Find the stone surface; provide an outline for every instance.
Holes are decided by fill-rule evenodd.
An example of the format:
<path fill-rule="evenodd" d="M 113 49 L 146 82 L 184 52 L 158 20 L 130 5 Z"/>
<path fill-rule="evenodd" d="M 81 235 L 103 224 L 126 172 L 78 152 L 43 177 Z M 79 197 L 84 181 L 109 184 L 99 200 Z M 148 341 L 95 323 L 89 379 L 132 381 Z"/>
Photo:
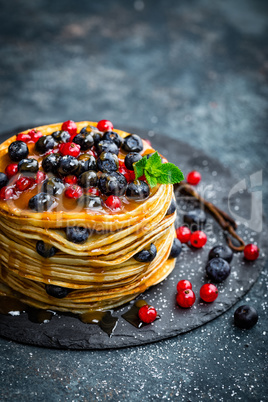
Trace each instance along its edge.
<path fill-rule="evenodd" d="M 200 286 L 209 281 L 206 277 L 205 271 L 209 250 L 217 244 L 227 244 L 222 230 L 210 215 L 204 230 L 208 236 L 208 243 L 200 250 L 190 248 L 184 245 L 173 272 L 164 282 L 151 288 L 138 297 L 145 300 L 156 308 L 162 318 L 152 324 L 138 329 L 125 321 L 121 316 L 132 307 L 132 301 L 122 308 L 116 309 L 112 314 L 120 318 L 111 338 L 96 325 L 88 325 L 81 322 L 78 318 L 61 315 L 53 316 L 49 323 L 37 324 L 29 321 L 26 313 L 19 316 L 5 316 L 0 314 L 0 335 L 16 341 L 41 346 L 66 349 L 97 349 L 118 348 L 149 343 L 165 339 L 191 330 L 198 327 L 222 314 L 243 297 L 256 280 L 264 265 L 268 252 L 267 230 L 263 229 L 261 235 L 242 225 L 238 226 L 238 232 L 247 244 L 252 241 L 257 242 L 261 250 L 261 257 L 256 262 L 247 262 L 243 257 L 243 253 L 236 253 L 231 264 L 231 275 L 222 283 L 217 285 L 220 295 L 214 303 L 205 303 L 200 300 L 199 294 Z M 180 151 L 180 167 L 183 172 L 189 172 L 194 164 L 202 176 L 202 183 L 197 188 L 200 193 L 204 193 L 204 189 L 210 188 L 205 197 L 219 208 L 226 209 L 226 196 L 236 183 L 229 169 L 223 167 L 218 161 L 180 141 L 175 139 L 167 143 L 164 135 L 154 136 L 153 147 L 175 164 Z M 175 302 L 177 282 L 182 279 L 187 279 L 191 281 L 197 300 L 192 309 L 180 309 Z M 183 217 L 185 212 L 199 207 L 197 203 L 182 195 L 176 190 L 178 210 L 177 226 L 183 224 Z M 236 203 L 241 211 L 247 211 L 251 200 L 249 194 L 236 194 L 237 198 Z M 144 138 L 146 132 L 133 130 Z"/>
<path fill-rule="evenodd" d="M 56 122 L 71 118 L 75 120 L 110 118 L 118 128 L 130 126 L 146 129 L 151 140 L 157 132 L 166 134 L 167 142 L 174 138 L 184 141 L 212 156 L 231 169 L 237 180 L 248 179 L 250 175 L 261 169 L 264 173 L 263 198 L 265 211 L 268 212 L 268 190 L 265 174 L 267 167 L 267 1 L 255 0 L 194 0 L 190 1 L 160 0 L 156 2 L 152 0 L 127 2 L 122 0 L 96 2 L 67 0 L 23 2 L 19 0 L 8 1 L 0 0 L 0 102 L 1 132 L 23 125 Z M 198 401 L 202 400 L 230 401 L 267 401 L 266 360 L 267 342 L 267 264 L 257 282 L 242 300 L 218 318 L 195 330 L 171 339 L 149 345 L 116 350 L 90 351 L 67 351 L 53 350 L 18 344 L 0 338 L 1 354 L 0 399 L 10 401 L 56 401 L 116 400 L 147 401 L 157 400 Z M 233 326 L 233 314 L 239 303 L 255 305 L 261 318 L 253 330 L 243 331 Z"/>

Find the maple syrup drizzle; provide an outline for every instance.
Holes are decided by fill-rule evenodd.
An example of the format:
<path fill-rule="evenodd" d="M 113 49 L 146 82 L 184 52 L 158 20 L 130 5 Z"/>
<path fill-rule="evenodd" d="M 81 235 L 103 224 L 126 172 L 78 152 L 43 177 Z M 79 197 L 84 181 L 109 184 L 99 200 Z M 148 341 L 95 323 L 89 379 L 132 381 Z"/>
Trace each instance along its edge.
<path fill-rule="evenodd" d="M 56 313 L 48 310 L 31 307 L 24 303 L 19 300 L 12 297 L 4 296 L 0 296 L 0 314 L 7 315 L 17 316 L 23 313 L 27 313 L 29 321 L 40 324 L 45 323 L 51 320 Z M 61 315 L 74 317 L 86 324 L 94 324 L 98 325 L 101 329 L 103 331 L 111 337 L 116 327 L 119 318 L 112 315 L 111 311 L 103 312 L 99 311 L 80 314 L 64 313 L 59 312 Z"/>

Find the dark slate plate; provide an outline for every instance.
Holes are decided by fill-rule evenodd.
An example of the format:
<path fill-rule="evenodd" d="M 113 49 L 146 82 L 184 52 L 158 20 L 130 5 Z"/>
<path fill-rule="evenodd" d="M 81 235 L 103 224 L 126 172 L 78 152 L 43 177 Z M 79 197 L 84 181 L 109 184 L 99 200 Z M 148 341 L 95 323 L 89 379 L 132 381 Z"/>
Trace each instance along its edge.
<path fill-rule="evenodd" d="M 208 218 L 205 230 L 208 236 L 208 242 L 202 250 L 193 250 L 185 246 L 177 261 L 175 269 L 169 277 L 160 284 L 151 288 L 139 297 L 144 299 L 156 308 L 162 318 L 153 323 L 138 329 L 127 322 L 120 316 L 131 307 L 133 301 L 114 311 L 113 315 L 119 317 L 118 323 L 111 338 L 96 325 L 84 324 L 74 317 L 55 314 L 49 323 L 37 324 L 29 321 L 26 313 L 16 316 L 8 316 L 0 315 L 0 335 L 9 339 L 23 343 L 53 348 L 74 349 L 95 349 L 118 348 L 149 343 L 175 336 L 198 327 L 222 314 L 242 298 L 254 283 L 263 268 L 268 248 L 266 240 L 267 234 L 266 226 L 259 234 L 244 225 L 239 226 L 238 231 L 247 243 L 256 241 L 261 249 L 260 258 L 254 262 L 246 262 L 241 253 L 235 254 L 231 264 L 232 270 L 231 274 L 224 283 L 218 285 L 220 295 L 214 303 L 208 304 L 201 302 L 199 295 L 199 288 L 208 281 L 205 276 L 205 267 L 209 250 L 216 244 L 225 243 L 224 234 L 216 222 L 208 214 Z M 219 207 L 227 211 L 228 194 L 231 189 L 239 180 L 229 169 L 221 165 L 218 161 L 180 141 L 157 135 L 152 141 L 155 148 L 172 162 L 180 166 L 185 174 L 191 170 L 198 169 L 201 173 L 203 178 L 198 189 L 204 196 Z M 181 309 L 175 304 L 176 290 L 176 285 L 179 279 L 188 279 L 192 282 L 197 298 L 195 305 L 190 309 Z M 230 208 L 237 215 L 244 217 L 250 216 L 251 200 L 251 192 L 239 193 L 234 195 L 230 200 Z M 182 221 L 182 212 L 196 206 L 195 202 L 178 196 L 178 223 Z M 147 132 L 139 130 L 134 130 L 143 137 L 147 138 Z M 2 140 L 9 137 L 12 133 L 6 133 L 1 136 Z"/>

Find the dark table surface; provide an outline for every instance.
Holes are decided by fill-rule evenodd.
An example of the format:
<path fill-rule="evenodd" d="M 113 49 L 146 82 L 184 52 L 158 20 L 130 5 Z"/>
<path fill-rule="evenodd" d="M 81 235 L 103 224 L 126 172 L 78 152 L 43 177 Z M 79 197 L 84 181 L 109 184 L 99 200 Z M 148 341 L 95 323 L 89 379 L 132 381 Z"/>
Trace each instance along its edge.
<path fill-rule="evenodd" d="M 148 137 L 152 139 L 157 132 L 167 136 L 167 142 L 177 137 L 215 157 L 222 163 L 228 166 L 242 179 L 262 169 L 264 210 L 268 213 L 267 190 L 267 81 L 268 66 L 267 43 L 267 1 L 248 0 L 134 1 L 101 1 L 97 2 L 68 0 L 27 2 L 16 0 L 9 2 L 1 0 L 0 31 L 0 111 L 1 133 L 25 125 L 31 125 L 68 120 L 98 120 L 105 118 L 112 120 L 117 128 L 134 127 L 148 130 Z M 201 399 L 217 401 L 267 401 L 267 387 L 265 379 L 267 372 L 267 266 L 253 287 L 238 305 L 247 303 L 256 307 L 260 316 L 258 324 L 251 331 L 243 331 L 233 326 L 233 314 L 237 305 L 215 320 L 187 334 L 151 345 L 110 351 L 57 351 L 17 344 L 1 339 L 0 400 L 26 401 L 159 400 L 197 401 Z"/>

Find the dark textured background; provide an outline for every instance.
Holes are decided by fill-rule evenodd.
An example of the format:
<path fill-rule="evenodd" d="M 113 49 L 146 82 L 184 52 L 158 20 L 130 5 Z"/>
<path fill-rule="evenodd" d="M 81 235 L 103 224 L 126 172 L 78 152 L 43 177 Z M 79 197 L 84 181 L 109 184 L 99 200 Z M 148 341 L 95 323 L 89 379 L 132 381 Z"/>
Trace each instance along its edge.
<path fill-rule="evenodd" d="M 55 122 L 71 118 L 75 120 L 109 118 L 120 128 L 131 126 L 148 130 L 148 136 L 153 139 L 154 133 L 165 133 L 169 142 L 174 137 L 183 140 L 217 158 L 243 178 L 263 168 L 264 173 L 264 207 L 268 211 L 266 178 L 267 164 L 267 76 L 268 68 L 267 45 L 267 1 L 245 0 L 135 1 L 42 1 L 28 2 L 16 0 L 9 2 L 0 0 L 0 41 L 0 102 L 1 132 L 21 125 Z M 222 316 L 197 330 L 170 340 L 146 346 L 114 351 L 82 352 L 55 351 L 20 345 L 0 339 L 1 359 L 0 395 L 2 400 L 84 401 L 89 400 L 160 400 L 197 401 L 201 399 L 220 401 L 232 400 L 267 401 L 267 387 L 264 379 L 267 372 L 267 268 L 242 302 L 256 306 L 260 315 L 259 323 L 250 331 L 242 331 L 232 326 L 234 307 Z"/>

